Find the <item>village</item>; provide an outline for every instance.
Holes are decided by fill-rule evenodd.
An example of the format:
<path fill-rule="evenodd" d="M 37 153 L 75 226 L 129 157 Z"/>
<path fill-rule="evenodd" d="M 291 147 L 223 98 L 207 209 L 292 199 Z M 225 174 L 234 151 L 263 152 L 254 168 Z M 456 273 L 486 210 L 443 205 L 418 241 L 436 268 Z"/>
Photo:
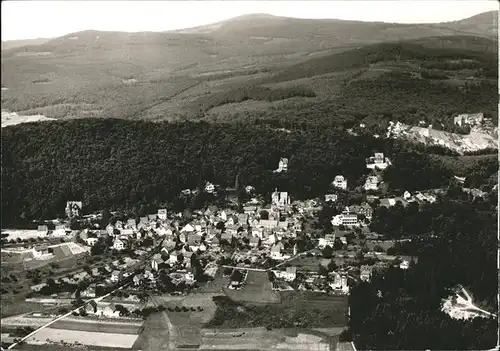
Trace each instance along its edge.
<path fill-rule="evenodd" d="M 67 219 L 50 221 L 32 230 L 2 229 L 2 265 L 21 265 L 29 286 L 25 301 L 44 307 L 42 312 L 3 318 L 2 323 L 11 333 L 2 332 L 2 343 L 17 342 L 27 331 L 16 334 L 12 328 L 36 328 L 62 314 L 68 314 L 69 324 L 88 319 L 114 323 L 123 319 L 134 326 L 156 310 L 167 310 L 171 312 L 202 313 L 204 307 L 202 303 L 189 306 L 166 304 L 148 304 L 151 296 L 171 296 L 165 299 L 192 298 L 208 293 L 223 293 L 235 301 L 255 303 L 270 300 L 281 293 L 296 292 L 322 294 L 343 299 L 348 319 L 347 296 L 352 285 L 370 280 L 374 271 L 382 272 L 389 267 L 407 269 L 419 258 L 393 254 L 390 250 L 399 242 L 370 231 L 369 227 L 376 206 L 383 207 L 418 205 L 435 202 L 442 189 L 388 195 L 381 172 L 393 164 L 383 153 L 376 152 L 365 161 L 368 172 L 363 185 L 352 189 L 343 175 L 332 176 L 331 191 L 321 199 L 293 200 L 287 191 L 276 189 L 268 199 L 262 198 L 251 184 L 244 188 L 248 200 L 236 209 L 228 203 L 226 209 L 212 205 L 186 213 L 176 213 L 162 207 L 155 213 L 136 218 L 128 218 L 122 214 L 110 212 L 110 220 L 103 223 L 103 213 L 84 214 L 82 201 L 68 201 L 66 208 Z M 20 291 L 16 288 L 11 292 L 6 289 L 23 281 L 23 276 L 3 276 L 2 298 Z M 200 191 L 214 195 L 220 187 L 207 181 L 202 189 L 184 189 L 182 196 L 192 196 Z M 335 212 L 325 230 L 318 222 L 318 215 L 326 206 Z M 281 158 L 275 172 L 287 172 L 289 165 L 287 158 Z M 357 193 L 358 203 L 348 205 L 352 192 Z M 138 341 L 136 336 L 128 341 L 127 347 L 131 347 Z M 40 343 L 40 339 L 33 336 L 25 342 Z"/>

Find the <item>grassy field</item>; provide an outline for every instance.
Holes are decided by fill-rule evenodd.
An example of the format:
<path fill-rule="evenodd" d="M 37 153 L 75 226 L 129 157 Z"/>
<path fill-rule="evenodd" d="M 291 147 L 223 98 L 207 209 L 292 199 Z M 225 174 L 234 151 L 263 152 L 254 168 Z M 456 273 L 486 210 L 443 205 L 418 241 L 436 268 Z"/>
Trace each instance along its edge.
<path fill-rule="evenodd" d="M 72 330 L 90 332 L 109 333 L 133 335 L 138 335 L 141 328 L 141 326 L 132 324 L 122 323 L 101 323 L 98 321 L 91 321 L 79 322 L 81 321 L 63 319 L 50 326 L 55 329 L 68 330 Z"/>
<path fill-rule="evenodd" d="M 269 280 L 267 272 L 249 271 L 243 288 L 239 290 L 224 289 L 225 294 L 232 300 L 243 303 L 267 304 L 272 303 L 279 303 L 281 299 L 279 292 L 273 291 L 272 288 L 272 284 Z"/>
<path fill-rule="evenodd" d="M 347 316 L 348 304 L 347 297 L 343 296 L 330 296 L 321 294 L 290 292 L 282 292 L 282 301 L 278 304 L 269 304 L 264 306 L 252 304 L 242 304 L 232 301 L 228 298 L 215 298 L 218 308 L 213 319 L 205 327 L 220 328 L 239 328 L 252 327 L 291 328 L 295 327 L 312 328 L 322 327 L 326 328 L 333 327 L 345 327 L 347 324 Z"/>
<path fill-rule="evenodd" d="M 133 345 L 137 338 L 137 335 L 117 333 L 111 333 L 93 332 L 73 330 L 67 330 L 51 328 L 50 327 L 41 330 L 27 340 L 27 343 L 36 345 L 52 343 L 61 343 L 61 341 L 72 344 L 79 343 L 85 345 L 96 346 L 113 347 L 116 349 L 130 349 Z"/>
<path fill-rule="evenodd" d="M 331 338 L 321 333 L 308 330 L 301 330 L 279 329 L 267 330 L 264 328 L 242 328 L 238 329 L 226 329 L 224 330 L 204 329 L 202 333 L 202 341 L 201 350 L 217 349 L 218 350 L 269 350 L 273 349 L 288 350 L 330 350 Z"/>

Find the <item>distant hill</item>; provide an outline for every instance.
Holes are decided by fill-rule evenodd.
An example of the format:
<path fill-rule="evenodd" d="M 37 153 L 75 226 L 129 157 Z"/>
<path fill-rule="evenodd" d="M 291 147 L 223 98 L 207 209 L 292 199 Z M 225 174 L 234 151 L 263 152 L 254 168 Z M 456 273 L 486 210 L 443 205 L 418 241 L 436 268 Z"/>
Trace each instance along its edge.
<path fill-rule="evenodd" d="M 363 85 L 393 72 L 413 75 L 416 84 L 438 84 L 427 76 L 447 76 L 446 89 L 462 89 L 468 79 L 475 79 L 474 83 L 491 84 L 497 70 L 496 60 L 497 42 L 491 39 L 490 26 L 481 25 L 489 20 L 494 23 L 496 12 L 490 12 L 461 21 L 437 24 L 399 24 L 334 20 L 297 19 L 258 14 L 243 16 L 211 25 L 178 31 L 133 33 L 90 31 L 74 33 L 36 45 L 29 45 L 2 51 L 2 105 L 6 109 L 24 114 L 40 114 L 53 118 L 92 117 L 165 120 L 203 118 L 214 121 L 220 118 L 238 120 L 249 113 L 254 117 L 271 108 L 278 111 L 298 103 L 321 105 L 346 93 L 349 84 Z M 451 62 L 447 67 L 435 63 L 443 60 Z M 432 61 L 433 67 L 424 67 L 425 61 Z M 465 65 L 460 60 L 473 60 Z M 368 71 L 356 78 L 361 70 Z"/>
<path fill-rule="evenodd" d="M 16 40 L 2 41 L 1 44 L 1 51 L 6 50 L 14 48 L 26 46 L 31 45 L 40 45 L 50 40 L 52 40 L 48 38 L 39 38 L 35 39 Z"/>

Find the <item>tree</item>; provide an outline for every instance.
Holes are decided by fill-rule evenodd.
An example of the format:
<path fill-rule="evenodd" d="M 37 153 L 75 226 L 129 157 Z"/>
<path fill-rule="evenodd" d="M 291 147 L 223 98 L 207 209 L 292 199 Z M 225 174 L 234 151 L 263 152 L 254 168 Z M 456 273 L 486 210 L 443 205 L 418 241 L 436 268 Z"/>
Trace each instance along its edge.
<path fill-rule="evenodd" d="M 326 245 L 322 251 L 322 256 L 325 258 L 332 258 L 333 254 L 333 250 L 328 244 L 327 247 Z"/>
<path fill-rule="evenodd" d="M 325 276 L 325 278 L 328 274 L 328 272 L 327 268 L 320 264 L 318 266 L 318 274 L 322 275 L 320 276 Z"/>
<path fill-rule="evenodd" d="M 264 220 L 268 220 L 269 218 L 269 212 L 265 210 L 261 210 L 259 213 L 260 217 L 260 219 Z"/>

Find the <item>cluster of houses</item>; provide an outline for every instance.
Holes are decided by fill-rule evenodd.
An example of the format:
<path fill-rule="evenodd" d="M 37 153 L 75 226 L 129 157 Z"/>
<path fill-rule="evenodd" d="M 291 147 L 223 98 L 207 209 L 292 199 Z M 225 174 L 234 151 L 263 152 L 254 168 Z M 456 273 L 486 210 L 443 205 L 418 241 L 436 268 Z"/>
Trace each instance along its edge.
<path fill-rule="evenodd" d="M 484 119 L 484 114 L 482 113 L 475 113 L 473 114 L 461 114 L 455 117 L 454 118 L 454 124 L 460 126 L 466 126 L 464 125 L 474 126 L 480 124 Z"/>
<path fill-rule="evenodd" d="M 373 211 L 372 207 L 366 202 L 360 205 L 353 205 L 346 207 L 342 213 L 334 216 L 333 217 L 330 223 L 334 226 L 338 226 L 342 225 L 348 227 L 358 227 L 366 224 L 366 220 L 372 220 Z"/>

